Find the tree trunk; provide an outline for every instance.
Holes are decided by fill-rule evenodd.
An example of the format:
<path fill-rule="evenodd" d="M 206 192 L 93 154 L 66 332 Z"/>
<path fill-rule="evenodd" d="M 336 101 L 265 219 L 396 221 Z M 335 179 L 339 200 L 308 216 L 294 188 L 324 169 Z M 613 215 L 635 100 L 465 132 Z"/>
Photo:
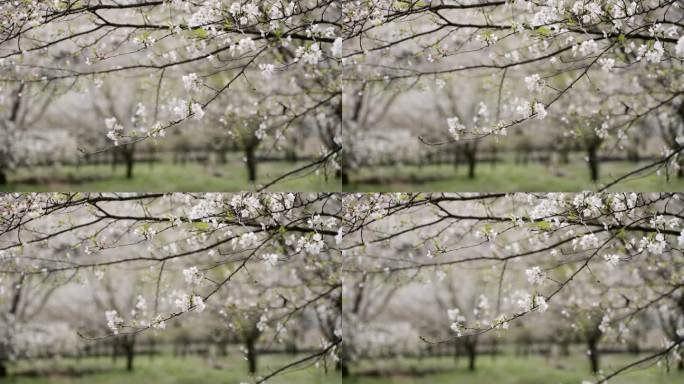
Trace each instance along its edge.
<path fill-rule="evenodd" d="M 349 377 L 350 375 L 349 367 L 344 359 L 340 359 L 338 363 L 338 369 L 341 373 L 341 376 L 344 377 Z"/>
<path fill-rule="evenodd" d="M 288 160 L 292 162 L 296 162 L 298 161 L 298 157 L 297 150 L 293 148 L 293 149 L 288 150 L 286 155 Z"/>
<path fill-rule="evenodd" d="M 126 177 L 127 179 L 131 179 L 133 178 L 133 174 L 134 160 L 133 151 L 132 150 L 126 152 Z"/>
<path fill-rule="evenodd" d="M 339 358 L 337 367 L 340 372 L 342 377 L 350 377 L 350 370 L 348 364 L 349 358 L 348 351 L 347 347 L 343 341 L 340 345 Z"/>
<path fill-rule="evenodd" d="M 249 371 L 252 374 L 256 374 L 257 370 L 257 356 L 255 342 L 254 338 L 248 338 L 246 343 L 247 351 L 247 356 Z"/>
<path fill-rule="evenodd" d="M 476 150 L 473 148 L 467 148 L 466 151 L 466 156 L 468 164 L 468 178 L 470 179 L 474 179 L 475 177 L 476 155 Z"/>
<path fill-rule="evenodd" d="M 591 176 L 591 180 L 595 182 L 598 181 L 599 175 L 599 171 L 598 166 L 599 168 L 597 153 L 598 146 L 594 144 L 590 144 L 588 148 L 588 155 L 590 172 Z"/>
<path fill-rule="evenodd" d="M 246 164 L 248 172 L 248 180 L 251 182 L 256 182 L 257 176 L 257 165 L 255 153 L 255 146 L 248 146 L 245 150 L 246 160 Z"/>
<path fill-rule="evenodd" d="M 341 170 L 339 174 L 341 180 L 341 184 L 344 186 L 349 184 L 349 177 L 347 172 L 343 170 Z"/>
<path fill-rule="evenodd" d="M 340 372 L 342 372 L 342 377 L 349 377 L 349 367 L 346 362 L 340 360 Z"/>
<path fill-rule="evenodd" d="M 597 340 L 593 339 L 588 340 L 589 352 L 589 356 L 592 373 L 597 373 L 599 370 L 599 358 L 597 344 Z"/>
<path fill-rule="evenodd" d="M 8 375 L 7 368 L 5 363 L 6 363 L 4 359 L 0 359 L 0 378 L 9 376 Z"/>
<path fill-rule="evenodd" d="M 6 185 L 7 183 L 7 176 L 4 170 L 0 169 L 0 185 Z"/>
<path fill-rule="evenodd" d="M 134 345 L 132 344 L 126 347 L 126 353 L 127 362 L 126 366 L 126 370 L 130 372 L 133 371 L 134 353 Z"/>
<path fill-rule="evenodd" d="M 466 347 L 468 355 L 468 368 L 470 371 L 474 371 L 476 367 L 476 342 L 472 341 L 467 341 L 466 343 Z"/>
<path fill-rule="evenodd" d="M 136 342 L 135 336 L 126 336 L 123 341 L 123 345 L 126 355 L 126 370 L 130 372 L 133 371 L 134 366 L 135 348 L 135 340 Z"/>

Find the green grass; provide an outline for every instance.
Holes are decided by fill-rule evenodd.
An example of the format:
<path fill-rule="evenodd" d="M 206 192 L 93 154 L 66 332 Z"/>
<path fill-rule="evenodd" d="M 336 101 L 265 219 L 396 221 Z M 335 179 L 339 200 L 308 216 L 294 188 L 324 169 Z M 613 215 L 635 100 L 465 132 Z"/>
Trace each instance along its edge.
<path fill-rule="evenodd" d="M 502 384 L 579 384 L 584 380 L 596 381 L 589 370 L 588 358 L 580 355 L 574 355 L 567 358 L 545 358 L 537 356 L 524 357 L 504 356 L 493 357 L 489 356 L 478 357 L 475 372 L 466 370 L 467 359 L 462 358 L 456 364 L 451 357 L 417 359 L 411 358 L 391 360 L 367 361 L 352 369 L 352 378 L 343 380 L 345 384 L 426 384 L 450 384 L 473 383 L 487 384 L 491 383 Z M 610 384 L 667 384 L 684 382 L 684 372 L 673 370 L 668 373 L 664 368 L 651 365 L 624 373 L 610 380 Z M 606 374 L 626 364 L 639 358 L 634 355 L 607 355 L 601 357 L 601 366 Z M 384 372 L 395 372 L 394 375 L 379 377 L 358 376 L 358 372 L 374 369 Z M 437 372 L 421 376 L 402 375 L 397 372 L 405 371 L 433 369 Z"/>
<path fill-rule="evenodd" d="M 518 164 L 507 162 L 494 165 L 490 164 L 479 164 L 476 168 L 476 179 L 468 179 L 466 166 L 462 165 L 457 169 L 452 165 L 427 165 L 422 167 L 414 165 L 405 165 L 364 168 L 350 175 L 350 183 L 344 187 L 345 191 L 364 191 L 368 192 L 397 191 L 421 191 L 504 192 L 525 191 L 529 192 L 560 191 L 568 192 L 598 189 L 606 183 L 646 164 L 627 162 L 612 162 L 602 163 L 599 169 L 600 181 L 596 184 L 591 182 L 587 165 L 577 161 L 566 165 L 549 166 L 538 163 Z M 671 178 L 669 183 L 663 175 L 651 174 L 620 182 L 609 190 L 616 191 L 684 191 L 684 179 Z"/>
<path fill-rule="evenodd" d="M 241 354 L 235 353 L 227 357 L 211 362 L 198 357 L 176 358 L 169 356 L 158 356 L 151 360 L 148 356 L 136 358 L 134 372 L 124 371 L 124 358 L 119 358 L 115 366 L 109 357 L 83 359 L 78 362 L 74 359 L 25 361 L 10 368 L 10 377 L 2 383 L 21 384 L 192 384 L 208 383 L 217 384 L 237 384 L 243 382 L 253 382 L 246 369 L 246 364 Z M 331 384 L 342 383 L 338 371 L 330 370 L 326 373 L 324 369 L 309 365 L 302 368 L 292 370 L 277 376 L 267 382 L 275 384 L 297 383 L 306 384 Z M 296 359 L 298 357 L 283 355 L 262 355 L 259 361 L 260 375 L 264 375 Z M 35 377 L 14 375 L 29 370 L 41 370 L 54 373 L 48 376 L 43 375 Z M 58 373 L 70 370 L 74 372 L 89 370 L 91 372 L 80 375 Z"/>
<path fill-rule="evenodd" d="M 67 166 L 22 168 L 9 175 L 9 182 L 5 187 L 0 187 L 0 191 L 126 191 L 153 192 L 190 191 L 231 191 L 254 190 L 255 186 L 248 182 L 246 167 L 239 163 L 230 163 L 225 165 L 212 167 L 194 163 L 183 165 L 176 165 L 168 163 L 151 165 L 147 164 L 137 164 L 134 169 L 134 178 L 129 180 L 125 176 L 125 167 L 120 164 L 114 172 L 110 165 Z M 327 181 L 322 172 L 318 175 L 314 174 L 294 175 L 272 186 L 269 191 L 336 191 L 341 189 L 341 183 L 331 175 Z M 303 164 L 283 162 L 262 162 L 258 168 L 258 184 L 262 185 Z"/>

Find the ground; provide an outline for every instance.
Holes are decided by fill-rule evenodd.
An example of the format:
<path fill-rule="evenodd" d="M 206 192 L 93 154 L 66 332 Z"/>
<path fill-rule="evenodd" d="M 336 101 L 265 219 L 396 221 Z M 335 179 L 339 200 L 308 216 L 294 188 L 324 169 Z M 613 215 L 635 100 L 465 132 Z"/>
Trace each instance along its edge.
<path fill-rule="evenodd" d="M 114 171 L 110 165 L 66 166 L 21 168 L 10 174 L 8 186 L 0 187 L 0 191 L 125 191 L 151 192 L 194 191 L 202 192 L 255 190 L 255 186 L 248 183 L 246 167 L 238 163 L 231 163 L 220 166 L 207 166 L 197 163 L 188 163 L 184 165 L 176 165 L 169 163 L 160 163 L 152 165 L 140 163 L 134 167 L 134 178 L 130 180 L 125 178 L 125 167 L 121 164 Z M 296 175 L 274 185 L 268 190 L 275 191 L 320 191 L 341 190 L 340 181 L 330 174 L 327 180 L 321 169 L 318 174 L 312 173 Z M 285 162 L 262 162 L 258 168 L 258 184 L 264 184 L 304 164 Z"/>
<path fill-rule="evenodd" d="M 585 356 L 575 355 L 565 358 L 546 358 L 538 356 L 520 357 L 508 355 L 495 357 L 487 356 L 477 357 L 477 370 L 473 372 L 467 370 L 467 359 L 461 358 L 456 364 L 453 357 L 434 357 L 421 359 L 407 358 L 396 360 L 366 361 L 352 369 L 353 376 L 343 382 L 353 384 L 464 384 L 476 383 L 517 384 L 581 384 L 583 380 L 595 381 L 590 373 L 588 360 Z M 668 373 L 663 366 L 650 365 L 628 372 L 610 380 L 610 384 L 667 384 L 684 382 L 684 372 L 674 369 Z M 607 373 L 639 358 L 635 355 L 607 355 L 601 357 L 602 369 Z M 380 375 L 379 372 L 389 372 L 391 375 Z M 365 372 L 364 376 L 358 375 Z"/>
<path fill-rule="evenodd" d="M 375 192 L 390 191 L 414 191 L 505 192 L 524 191 L 528 192 L 561 191 L 567 192 L 599 189 L 602 185 L 626 173 L 642 166 L 647 163 L 621 162 L 603 162 L 600 167 L 600 179 L 598 184 L 591 183 L 588 165 L 578 162 L 557 166 L 544 165 L 540 163 L 516 164 L 512 162 L 494 164 L 479 164 L 476 168 L 476 179 L 468 179 L 466 166 L 462 165 L 458 168 L 448 164 L 419 166 L 413 165 L 390 166 L 363 168 L 350 175 L 350 183 L 345 187 L 345 191 L 371 191 Z M 668 181 L 664 174 L 658 175 L 652 173 L 645 176 L 623 182 L 612 188 L 613 191 L 684 191 L 684 180 L 673 177 Z"/>
<path fill-rule="evenodd" d="M 152 359 L 148 356 L 140 357 L 135 360 L 135 368 L 133 372 L 124 371 L 125 361 L 120 357 L 115 365 L 110 357 L 81 359 L 79 362 L 74 359 L 50 360 L 33 360 L 29 362 L 21 362 L 10 368 L 10 374 L 23 373 L 24 374 L 1 381 L 10 384 L 191 384 L 205 383 L 235 384 L 252 382 L 246 370 L 246 363 L 241 354 L 235 353 L 227 357 L 210 361 L 198 357 L 176 358 L 169 356 L 157 356 Z M 340 384 L 341 380 L 338 372 L 331 368 L 327 373 L 322 365 L 318 368 L 310 364 L 300 369 L 296 369 L 278 376 L 268 382 L 272 384 L 296 383 L 301 384 Z M 260 357 L 260 374 L 264 375 L 296 359 L 294 356 L 280 355 L 265 355 Z M 49 377 L 32 375 L 37 370 L 44 372 L 52 372 Z"/>

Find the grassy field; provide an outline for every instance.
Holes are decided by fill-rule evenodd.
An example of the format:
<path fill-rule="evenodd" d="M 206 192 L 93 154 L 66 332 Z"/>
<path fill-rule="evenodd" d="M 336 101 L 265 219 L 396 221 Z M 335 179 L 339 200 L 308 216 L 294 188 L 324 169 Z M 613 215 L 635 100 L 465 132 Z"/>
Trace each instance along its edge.
<path fill-rule="evenodd" d="M 10 368 L 11 377 L 2 381 L 3 383 L 20 384 L 192 384 L 208 383 L 219 384 L 238 384 L 242 382 L 252 382 L 246 368 L 246 363 L 240 354 L 234 354 L 223 359 L 210 362 L 197 357 L 175 358 L 168 356 L 157 356 L 152 360 L 148 357 L 140 357 L 136 359 L 134 372 L 125 372 L 123 358 L 118 359 L 117 365 L 113 364 L 111 358 L 90 358 L 77 361 L 73 359 L 29 361 L 22 362 Z M 302 384 L 341 384 L 341 377 L 337 371 L 331 370 L 326 373 L 324 369 L 309 365 L 277 376 L 267 382 L 275 384 L 297 383 Z M 260 375 L 264 375 L 296 359 L 294 356 L 274 355 L 265 355 L 260 358 Z M 42 372 L 39 376 L 35 372 Z"/>
<path fill-rule="evenodd" d="M 579 162 L 558 166 L 549 166 L 538 163 L 518 164 L 507 162 L 494 165 L 490 164 L 481 164 L 476 167 L 476 179 L 467 178 L 467 168 L 463 165 L 456 169 L 453 165 L 429 165 L 423 166 L 407 165 L 364 168 L 350 175 L 350 184 L 344 187 L 345 191 L 365 191 L 369 192 L 396 191 L 424 191 L 497 192 L 528 191 L 526 192 L 596 190 L 606 183 L 645 164 L 628 162 L 612 162 L 602 163 L 599 170 L 600 179 L 598 184 L 591 183 L 587 164 Z M 613 191 L 684 191 L 684 179 L 671 178 L 669 183 L 663 175 L 650 174 L 622 182 L 612 188 Z"/>
<path fill-rule="evenodd" d="M 345 384 L 448 384 L 492 383 L 501 384 L 580 384 L 584 380 L 596 381 L 590 373 L 587 357 L 576 355 L 567 358 L 557 359 L 534 356 L 527 357 L 499 356 L 494 358 L 490 356 L 477 357 L 477 368 L 473 373 L 466 368 L 467 361 L 464 357 L 456 363 L 452 357 L 416 359 L 384 360 L 362 363 L 352 370 L 352 378 L 343 380 Z M 651 365 L 630 371 L 610 380 L 610 384 L 668 384 L 684 382 L 684 372 L 674 370 L 668 373 L 664 368 Z M 601 357 L 602 370 L 607 373 L 637 359 L 634 355 L 609 355 Z M 360 375 L 363 371 L 367 375 Z"/>
<path fill-rule="evenodd" d="M 9 175 L 9 185 L 0 187 L 0 191 L 127 191 L 152 192 L 189 191 L 233 191 L 254 190 L 255 186 L 248 182 L 246 167 L 238 163 L 231 163 L 221 166 L 208 167 L 194 162 L 183 165 L 175 165 L 168 163 L 162 163 L 151 166 L 147 164 L 135 165 L 134 178 L 130 180 L 125 178 L 125 167 L 121 165 L 114 171 L 110 165 L 66 166 L 22 168 Z M 312 174 L 296 175 L 274 185 L 268 190 L 275 191 L 334 191 L 342 189 L 339 180 L 331 176 L 327 181 L 322 173 L 320 175 Z M 282 162 L 262 162 L 258 169 L 258 185 L 266 183 L 302 164 Z"/>

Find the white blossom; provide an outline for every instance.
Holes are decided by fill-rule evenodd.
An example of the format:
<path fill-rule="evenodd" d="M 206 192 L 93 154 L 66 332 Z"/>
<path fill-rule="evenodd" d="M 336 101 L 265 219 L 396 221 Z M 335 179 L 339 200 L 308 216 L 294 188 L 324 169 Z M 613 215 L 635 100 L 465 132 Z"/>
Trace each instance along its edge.
<path fill-rule="evenodd" d="M 684 35 L 683 35 L 678 39 L 675 51 L 677 56 L 680 57 L 684 58 Z"/>
<path fill-rule="evenodd" d="M 598 61 L 599 65 L 601 65 L 602 70 L 608 72 L 610 72 L 613 68 L 615 64 L 615 59 L 611 58 L 600 58 Z"/>
<path fill-rule="evenodd" d="M 190 91 L 195 91 L 199 90 L 198 77 L 196 73 L 190 73 L 190 74 L 182 76 L 182 80 L 185 90 Z"/>
<path fill-rule="evenodd" d="M 206 307 L 206 305 L 203 300 L 201 296 L 197 295 L 196 295 L 192 297 L 192 304 L 197 312 L 203 312 Z"/>
<path fill-rule="evenodd" d="M 193 285 L 199 285 L 201 284 L 204 277 L 204 274 L 198 270 L 198 269 L 195 265 L 191 267 L 183 270 L 183 275 L 185 279 L 186 283 Z"/>
<path fill-rule="evenodd" d="M 273 73 L 275 68 L 273 64 L 263 64 L 263 63 L 258 65 L 261 70 L 262 74 L 265 78 L 269 78 L 271 77 Z"/>
<path fill-rule="evenodd" d="M 548 309 L 548 305 L 546 300 L 544 296 L 539 295 L 534 297 L 534 305 L 536 305 L 538 309 L 539 312 L 546 312 Z"/>
<path fill-rule="evenodd" d="M 201 104 L 197 103 L 193 103 L 190 108 L 190 112 L 192 113 L 194 119 L 196 120 L 200 120 L 204 117 L 205 113 L 203 109 Z"/>
<path fill-rule="evenodd" d="M 314 43 L 307 48 L 302 46 L 299 47 L 295 53 L 296 57 L 300 58 L 305 64 L 316 65 L 322 58 L 322 52 L 318 43 Z"/>
<path fill-rule="evenodd" d="M 107 321 L 107 325 L 114 334 L 117 335 L 121 326 L 124 322 L 123 318 L 121 318 L 116 310 L 110 310 L 105 312 L 105 316 Z"/>
<path fill-rule="evenodd" d="M 607 254 L 605 255 L 604 256 L 604 261 L 605 259 L 607 265 L 612 268 L 616 267 L 619 263 L 620 261 L 620 255 L 616 254 Z"/>
<path fill-rule="evenodd" d="M 447 123 L 449 130 L 450 134 L 454 137 L 455 140 L 459 140 L 460 136 L 466 129 L 465 125 L 461 124 L 459 118 L 457 117 L 452 117 L 447 119 Z"/>
<path fill-rule="evenodd" d="M 330 49 L 331 51 L 331 55 L 336 58 L 338 58 L 342 56 L 343 42 L 343 38 L 339 37 L 334 40 L 334 41 Z"/>
<path fill-rule="evenodd" d="M 654 63 L 658 63 L 661 61 L 664 54 L 664 49 L 662 44 L 660 41 L 656 41 L 651 48 L 646 51 L 645 56 L 646 60 L 649 62 Z"/>
<path fill-rule="evenodd" d="M 543 88 L 544 87 L 544 83 L 539 74 L 531 74 L 533 75 L 526 76 L 524 80 L 525 84 L 527 88 L 530 92 L 536 93 L 540 92 Z"/>
<path fill-rule="evenodd" d="M 531 268 L 525 270 L 528 282 L 533 285 L 541 285 L 546 278 L 546 275 L 541 269 L 539 266 L 535 266 Z"/>
<path fill-rule="evenodd" d="M 270 268 L 274 267 L 278 262 L 279 260 L 279 255 L 273 253 L 269 253 L 267 254 L 263 254 L 261 257 L 265 264 Z"/>

